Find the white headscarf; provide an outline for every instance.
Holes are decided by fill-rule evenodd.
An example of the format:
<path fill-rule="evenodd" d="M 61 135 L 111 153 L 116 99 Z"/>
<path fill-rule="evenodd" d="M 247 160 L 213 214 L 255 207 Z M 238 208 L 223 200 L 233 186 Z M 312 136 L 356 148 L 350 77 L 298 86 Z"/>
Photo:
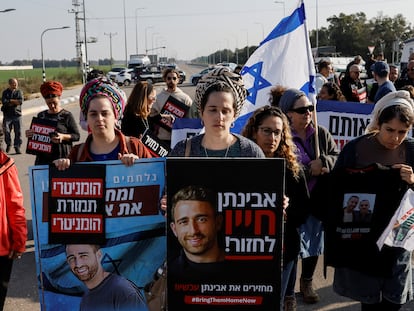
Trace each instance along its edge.
<path fill-rule="evenodd" d="M 386 107 L 399 105 L 407 107 L 411 113 L 414 113 L 414 102 L 411 98 L 409 92 L 404 90 L 398 90 L 400 91 L 391 92 L 387 94 L 378 101 L 375 105 L 373 110 L 371 114 L 371 121 L 364 132 L 369 133 L 374 132 L 379 130 L 379 126 L 378 122 L 380 116 Z"/>

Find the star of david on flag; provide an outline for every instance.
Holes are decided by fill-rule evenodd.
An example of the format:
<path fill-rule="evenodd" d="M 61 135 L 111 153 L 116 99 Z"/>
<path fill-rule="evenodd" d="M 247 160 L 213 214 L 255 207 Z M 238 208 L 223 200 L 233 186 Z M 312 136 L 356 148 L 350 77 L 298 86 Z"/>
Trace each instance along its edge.
<path fill-rule="evenodd" d="M 260 44 L 241 70 L 241 74 L 246 87 L 249 91 L 249 95 L 242 110 L 241 115 L 237 121 L 244 124 L 251 112 L 262 106 L 269 104 L 270 90 L 273 86 L 279 85 L 290 88 L 295 88 L 300 89 L 306 93 L 313 103 L 316 97 L 314 85 L 315 69 L 310 42 L 306 25 L 305 10 L 303 0 L 300 0 L 298 6 L 290 16 L 284 18 Z"/>

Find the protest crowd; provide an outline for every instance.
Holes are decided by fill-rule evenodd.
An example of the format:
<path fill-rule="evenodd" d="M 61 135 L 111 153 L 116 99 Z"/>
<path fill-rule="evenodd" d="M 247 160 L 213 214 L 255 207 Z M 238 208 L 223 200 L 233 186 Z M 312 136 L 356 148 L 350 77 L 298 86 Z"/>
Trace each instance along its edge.
<path fill-rule="evenodd" d="M 99 169 L 118 161 L 121 165 L 111 174 L 133 178 L 143 173 L 152 162 L 163 164 L 149 175 L 164 179 L 164 158 L 168 172 L 169 159 L 180 158 L 193 174 L 198 162 L 207 165 L 213 159 L 225 162 L 227 158 L 252 159 L 258 163 L 277 159 L 283 162 L 282 171 L 263 171 L 256 175 L 283 186 L 282 199 L 271 207 L 280 209 L 282 229 L 269 220 L 269 235 L 263 237 L 246 225 L 246 232 L 231 222 L 242 222 L 251 217 L 258 222 L 258 210 L 273 219 L 266 211 L 248 204 L 248 195 L 264 195 L 263 204 L 272 200 L 259 190 L 250 192 L 241 186 L 230 195 L 229 189 L 213 189 L 215 173 L 232 184 L 232 171 L 225 167 L 210 167 L 212 176 L 202 175 L 198 179 L 180 180 L 180 185 L 170 185 L 171 177 L 159 183 L 155 191 L 152 183 L 148 181 L 145 196 L 152 196 L 152 212 L 134 202 L 140 200 L 129 187 L 118 191 L 110 218 L 107 207 L 103 213 L 110 219 L 106 226 L 94 225 L 105 219 L 88 210 L 90 228 L 101 228 L 97 239 L 84 239 L 84 231 L 72 235 L 53 235 L 53 244 L 46 239 L 38 242 L 43 250 L 41 259 L 53 266 L 48 272 L 42 272 L 42 290 L 49 292 L 43 302 L 78 304 L 81 310 L 261 310 L 270 306 L 286 311 L 297 310 L 296 298 L 315 305 L 325 298 L 314 288 L 313 279 L 318 260 L 335 269 L 333 287 L 337 294 L 359 302 L 362 311 L 377 310 L 396 311 L 413 298 L 411 261 L 413 248 L 414 156 L 414 140 L 411 134 L 414 121 L 414 52 L 407 61 L 407 69 L 400 72 L 379 55 L 357 56 L 340 75 L 329 60 L 322 60 L 315 66 L 304 46 L 305 61 L 296 64 L 310 70 L 307 77 L 275 81 L 265 80 L 265 71 L 255 65 L 264 60 L 253 54 L 239 72 L 220 67 L 203 76 L 197 84 L 194 100 L 178 87 L 180 71 L 169 68 L 163 74 L 165 88 L 158 96 L 154 86 L 146 82 L 137 82 L 129 98 L 119 86 L 102 75 L 91 77 L 80 93 L 81 127 L 88 130 L 88 138 L 81 144 L 78 126 L 73 115 L 59 105 L 63 87 L 58 81 L 47 81 L 39 87 L 48 108 L 34 118 L 30 129 L 24 131 L 29 141 L 27 152 L 36 155 L 35 165 L 47 165 L 46 171 L 53 185 L 76 178 L 71 172 L 85 162 L 99 165 Z M 17 157 L 21 152 L 21 115 L 22 95 L 16 79 L 10 79 L 10 88 L 3 92 L 3 126 L 0 156 L 0 217 L 1 310 L 5 300 L 13 262 L 21 257 L 27 235 L 21 189 L 10 152 L 13 146 Z M 256 279 L 254 294 L 243 291 L 249 283 L 248 277 L 257 277 L 241 259 L 244 239 L 253 237 L 264 243 L 276 240 L 282 259 L 274 278 L 262 273 L 263 279 Z M 111 247 L 132 241 L 133 246 L 121 254 L 142 253 L 147 261 L 130 263 L 133 269 L 110 271 L 101 264 L 112 256 Z M 121 226 L 114 219 L 121 214 L 153 218 L 158 228 L 145 223 L 136 233 L 133 222 L 126 220 L 128 235 L 115 236 Z M 57 208 L 53 213 L 59 214 L 60 207 L 76 200 L 76 194 L 70 199 L 49 195 L 50 212 L 55 201 Z M 226 204 L 245 194 L 246 211 L 225 209 Z M 60 218 L 52 215 L 53 223 L 45 231 L 52 231 L 56 223 L 76 213 L 62 213 Z M 245 305 L 258 297 L 263 300 L 257 309 L 244 309 Z M 90 195 L 88 208 L 106 204 Z M 262 80 L 262 88 L 256 89 L 247 76 Z M 276 72 L 285 70 L 278 63 L 265 69 Z M 97 173 L 89 187 L 95 187 L 102 176 Z M 251 258 L 262 255 L 264 247 L 258 247 Z M 300 285 L 300 295 L 294 292 L 297 277 Z M 236 268 L 246 270 L 246 275 L 237 275 Z M 236 239 L 238 252 L 233 253 L 232 244 Z M 259 257 L 264 267 L 268 264 L 265 257 Z M 307 83 L 310 76 L 315 78 L 313 86 Z M 268 42 L 258 48 L 270 49 Z M 114 191 L 115 183 L 104 189 Z M 82 175 L 80 182 L 87 184 L 86 177 Z"/>

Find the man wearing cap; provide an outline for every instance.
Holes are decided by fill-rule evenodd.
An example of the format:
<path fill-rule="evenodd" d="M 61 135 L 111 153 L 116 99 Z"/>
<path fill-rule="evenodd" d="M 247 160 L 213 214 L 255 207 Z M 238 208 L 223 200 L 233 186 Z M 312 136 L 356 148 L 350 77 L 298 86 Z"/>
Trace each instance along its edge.
<path fill-rule="evenodd" d="M 16 78 L 11 78 L 8 82 L 10 87 L 3 91 L 2 96 L 2 105 L 1 109 L 3 112 L 3 129 L 5 137 L 6 147 L 6 153 L 10 152 L 11 147 L 12 143 L 11 134 L 13 128 L 15 136 L 13 144 L 15 149 L 16 154 L 21 154 L 22 134 L 21 135 L 22 119 L 22 115 L 21 106 L 23 102 L 23 95 L 22 91 L 18 87 L 18 82 Z"/>
<path fill-rule="evenodd" d="M 35 165 L 51 164 L 53 160 L 67 157 L 72 149 L 73 142 L 79 141 L 80 137 L 79 129 L 71 112 L 61 107 L 60 100 L 61 94 L 62 96 L 63 87 L 61 83 L 57 81 L 48 81 L 41 84 L 40 91 L 49 109 L 40 112 L 37 116 L 37 119 L 44 120 L 50 124 L 57 124 L 53 131 L 49 133 L 51 146 L 50 152 L 38 152 L 36 155 Z M 35 133 L 32 129 L 26 130 L 26 137 L 32 138 Z"/>
<path fill-rule="evenodd" d="M 389 74 L 390 70 L 389 66 L 386 62 L 380 61 L 378 61 L 372 66 L 372 70 L 374 77 L 378 84 L 378 89 L 375 94 L 374 99 L 374 103 L 378 102 L 382 97 L 391 92 L 396 91 L 396 89 L 394 85 L 389 79 Z"/>

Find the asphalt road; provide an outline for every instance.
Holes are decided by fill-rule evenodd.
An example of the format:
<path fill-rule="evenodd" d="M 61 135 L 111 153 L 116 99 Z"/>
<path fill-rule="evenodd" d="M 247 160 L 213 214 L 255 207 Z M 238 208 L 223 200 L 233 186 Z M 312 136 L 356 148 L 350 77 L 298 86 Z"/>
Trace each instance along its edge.
<path fill-rule="evenodd" d="M 12 152 L 10 155 L 15 159 L 18 170 L 25 201 L 26 215 L 28 221 L 29 233 L 29 237 L 27 243 L 27 250 L 20 260 L 15 261 L 6 301 L 4 311 L 35 311 L 40 310 L 39 295 L 36 277 L 36 269 L 33 237 L 32 230 L 32 214 L 30 200 L 30 195 L 28 171 L 28 167 L 34 164 L 34 156 L 27 154 L 16 155 Z M 301 297 L 297 294 L 298 310 L 308 311 L 312 310 L 327 311 L 331 310 L 348 311 L 353 311 L 360 310 L 359 304 L 349 299 L 336 295 L 332 289 L 332 284 L 333 270 L 328 268 L 327 278 L 325 279 L 322 272 L 322 258 L 320 258 L 314 280 L 314 285 L 322 299 L 319 303 L 312 305 L 307 305 L 302 302 Z M 29 128 L 32 118 L 38 112 L 47 108 L 42 98 L 24 102 L 23 111 L 23 125 L 24 129 Z M 64 90 L 62 97 L 63 105 L 66 109 L 71 111 L 76 119 L 79 114 L 78 96 L 80 92 L 81 85 L 68 90 Z M 180 68 L 186 72 L 187 76 L 186 82 L 179 86 L 194 99 L 195 87 L 188 82 L 191 74 L 201 71 L 202 67 L 196 67 L 180 64 Z M 414 301 L 401 308 L 405 311 L 414 310 Z M 87 133 L 81 130 L 81 142 L 86 138 Z M 133 85 L 124 88 L 127 94 L 131 92 Z M 163 84 L 158 84 L 157 89 L 163 88 Z M 299 285 L 296 283 L 296 292 L 299 292 Z M 23 147 L 27 143 L 24 137 Z M 300 273 L 300 264 L 298 273 Z"/>

